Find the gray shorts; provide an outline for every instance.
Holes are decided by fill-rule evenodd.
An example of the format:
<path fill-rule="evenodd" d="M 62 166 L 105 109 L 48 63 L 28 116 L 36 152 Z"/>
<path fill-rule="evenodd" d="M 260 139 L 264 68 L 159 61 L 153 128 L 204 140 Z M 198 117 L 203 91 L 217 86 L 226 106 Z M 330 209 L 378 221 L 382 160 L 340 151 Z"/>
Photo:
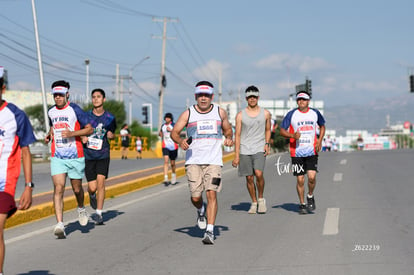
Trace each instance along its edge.
<path fill-rule="evenodd" d="M 246 176 L 255 175 L 254 171 L 257 170 L 264 171 L 266 157 L 264 156 L 264 152 L 260 152 L 253 155 L 246 155 L 240 154 L 240 159 L 238 173 L 239 176 Z"/>

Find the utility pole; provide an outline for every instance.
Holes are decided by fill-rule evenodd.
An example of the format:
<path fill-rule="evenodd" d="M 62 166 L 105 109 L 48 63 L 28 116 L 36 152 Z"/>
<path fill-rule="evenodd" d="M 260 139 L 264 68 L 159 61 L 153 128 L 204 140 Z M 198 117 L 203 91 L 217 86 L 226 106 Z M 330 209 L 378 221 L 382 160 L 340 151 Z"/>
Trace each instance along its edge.
<path fill-rule="evenodd" d="M 43 107 L 45 126 L 45 133 L 47 134 L 49 131 L 49 127 L 47 111 L 47 100 L 44 82 L 43 68 L 42 65 L 42 58 L 41 54 L 39 36 L 38 32 L 37 19 L 36 11 L 35 2 L 36 1 L 32 0 L 32 9 L 34 25 L 35 35 L 37 50 L 38 65 L 39 67 L 40 80 L 42 95 L 43 103 Z"/>
<path fill-rule="evenodd" d="M 222 69 L 220 65 L 219 74 L 219 85 L 218 89 L 219 99 L 219 106 L 221 106 L 222 100 Z"/>
<path fill-rule="evenodd" d="M 90 61 L 89 59 L 85 59 L 86 71 L 86 86 L 85 101 L 86 105 L 88 103 L 89 93 L 89 67 Z"/>
<path fill-rule="evenodd" d="M 119 84 L 119 64 L 116 64 L 116 101 L 120 101 L 120 97 Z"/>
<path fill-rule="evenodd" d="M 162 37 L 152 37 L 155 38 L 162 38 L 163 41 L 162 46 L 161 70 L 160 81 L 159 102 L 159 106 L 158 125 L 158 130 L 160 130 L 162 124 L 163 112 L 163 104 L 164 90 L 166 86 L 165 67 L 165 62 L 166 42 L 167 38 L 166 33 L 167 31 L 166 26 L 167 28 L 167 22 L 178 22 L 178 20 L 165 17 L 162 19 L 157 18 L 153 18 L 154 23 L 155 22 L 163 22 L 163 33 Z"/>

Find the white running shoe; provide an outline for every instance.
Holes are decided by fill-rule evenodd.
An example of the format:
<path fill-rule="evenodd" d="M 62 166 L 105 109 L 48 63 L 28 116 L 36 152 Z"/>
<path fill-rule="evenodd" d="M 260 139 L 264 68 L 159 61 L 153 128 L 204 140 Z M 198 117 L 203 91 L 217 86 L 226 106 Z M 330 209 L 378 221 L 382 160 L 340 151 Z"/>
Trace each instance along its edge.
<path fill-rule="evenodd" d="M 200 229 L 203 230 L 207 228 L 207 223 L 205 215 L 200 215 L 198 212 L 197 224 Z"/>
<path fill-rule="evenodd" d="M 78 213 L 79 215 L 78 220 L 80 225 L 82 226 L 86 226 L 88 223 L 88 213 L 87 213 L 85 208 L 79 209 L 78 207 Z"/>
<path fill-rule="evenodd" d="M 265 214 L 267 211 L 266 202 L 264 198 L 259 198 L 258 201 L 258 206 L 257 213 L 261 214 Z"/>
<path fill-rule="evenodd" d="M 62 239 L 66 238 L 66 235 L 64 225 L 62 222 L 60 222 L 55 226 L 54 230 L 54 234 L 58 239 Z"/>
<path fill-rule="evenodd" d="M 257 202 L 252 202 L 251 205 L 250 209 L 248 211 L 249 214 L 256 214 L 257 210 Z"/>
<path fill-rule="evenodd" d="M 210 231 L 206 231 L 202 240 L 203 243 L 206 244 L 210 244 L 210 245 L 214 244 L 214 233 Z"/>
<path fill-rule="evenodd" d="M 172 173 L 171 182 L 172 185 L 175 185 L 176 183 L 176 174 L 174 173 Z"/>
<path fill-rule="evenodd" d="M 201 216 L 201 214 L 197 209 L 197 224 L 200 229 L 203 230 L 207 228 L 207 222 L 205 213 L 207 209 L 206 210 L 206 205 L 207 204 L 203 203 L 204 207 L 204 212 Z"/>

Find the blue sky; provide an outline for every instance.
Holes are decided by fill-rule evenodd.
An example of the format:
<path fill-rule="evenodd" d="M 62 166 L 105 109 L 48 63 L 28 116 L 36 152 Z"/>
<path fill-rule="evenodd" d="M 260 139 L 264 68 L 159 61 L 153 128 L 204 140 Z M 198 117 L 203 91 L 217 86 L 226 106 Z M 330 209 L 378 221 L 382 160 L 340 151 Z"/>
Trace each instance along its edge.
<path fill-rule="evenodd" d="M 123 0 L 44 0 L 35 2 L 47 92 L 53 80 L 66 79 L 71 83 L 73 97 L 85 95 L 86 86 L 86 72 L 85 59 L 90 59 L 89 89 L 99 87 L 105 89 L 109 98 L 114 96 L 116 64 L 119 64 L 120 74 L 126 76 L 131 72 L 133 80 L 130 84 L 133 92 L 134 118 L 141 119 L 141 103 L 151 103 L 157 106 L 160 77 L 162 40 L 155 37 L 162 35 L 162 23 L 153 21 L 165 17 L 172 19 L 167 25 L 166 68 L 167 85 L 163 109 L 177 115 L 183 111 L 187 103 L 194 103 L 193 86 L 198 80 L 210 80 L 218 89 L 218 78 L 221 70 L 222 80 L 223 100 L 235 100 L 238 93 L 250 85 L 256 85 L 261 91 L 261 99 L 286 99 L 294 90 L 295 85 L 303 83 L 307 76 L 312 81 L 314 99 L 324 100 L 326 107 L 353 104 L 364 104 L 378 98 L 397 97 L 408 94 L 408 74 L 414 69 L 413 0 L 317 1 L 242 0 L 236 1 L 191 1 L 157 0 L 145 1 Z M 31 0 L 0 0 L 0 27 L 1 33 L 0 54 L 1 65 L 8 69 L 11 89 L 40 90 Z M 125 78 L 122 90 L 129 91 L 129 83 Z"/>

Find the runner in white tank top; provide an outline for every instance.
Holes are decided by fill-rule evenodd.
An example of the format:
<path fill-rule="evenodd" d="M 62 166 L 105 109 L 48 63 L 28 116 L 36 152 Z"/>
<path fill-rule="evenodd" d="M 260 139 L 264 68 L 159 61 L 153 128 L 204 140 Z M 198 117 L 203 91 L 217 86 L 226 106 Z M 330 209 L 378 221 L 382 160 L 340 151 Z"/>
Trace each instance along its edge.
<path fill-rule="evenodd" d="M 184 150 L 186 150 L 186 171 L 191 194 L 191 200 L 193 204 L 197 209 L 197 223 L 200 229 L 206 230 L 202 241 L 205 244 L 214 244 L 214 226 L 218 208 L 217 201 L 217 194 L 222 188 L 221 176 L 222 162 L 222 134 L 226 137 L 224 144 L 226 146 L 233 146 L 232 138 L 233 134 L 231 126 L 228 120 L 227 113 L 216 105 L 212 104 L 213 94 L 213 85 L 207 81 L 202 81 L 196 84 L 195 97 L 197 104 L 192 106 L 181 114 L 171 133 L 171 138 Z M 180 134 L 185 127 L 187 127 L 187 139 L 180 138 Z M 207 205 L 203 203 L 202 192 L 206 190 Z"/>

